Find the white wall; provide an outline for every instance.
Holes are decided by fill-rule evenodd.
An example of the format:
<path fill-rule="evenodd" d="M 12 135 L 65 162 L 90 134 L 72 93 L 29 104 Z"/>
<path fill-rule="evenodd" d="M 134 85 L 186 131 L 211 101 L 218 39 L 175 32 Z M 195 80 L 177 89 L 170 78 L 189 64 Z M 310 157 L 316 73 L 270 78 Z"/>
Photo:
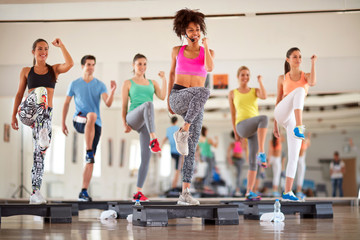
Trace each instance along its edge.
<path fill-rule="evenodd" d="M 126 138 L 127 148 L 125 154 L 126 163 L 129 156 L 129 141 L 138 137 L 136 133 L 125 135 L 122 126 L 120 112 L 120 86 L 123 81 L 131 76 L 131 61 L 134 55 L 139 52 L 147 55 L 149 63 L 147 77 L 157 80 L 157 71 L 162 70 L 169 71 L 171 47 L 180 43 L 173 32 L 170 19 L 160 21 L 126 22 L 78 22 L 56 23 L 0 23 L 0 79 L 2 86 L 0 90 L 0 126 L 10 122 L 14 95 L 16 93 L 21 66 L 30 66 L 32 61 L 31 48 L 32 42 L 40 37 L 49 41 L 60 36 L 77 64 L 68 73 L 61 75 L 55 91 L 53 124 L 60 126 L 62 106 L 68 84 L 81 75 L 79 63 L 81 57 L 86 54 L 94 54 L 97 58 L 96 76 L 105 82 L 108 87 L 111 79 L 117 80 L 118 86 L 116 101 L 113 109 L 107 109 L 102 105 L 102 117 L 104 124 L 102 136 L 102 179 L 94 178 L 92 182 L 94 196 L 101 198 L 126 198 L 135 189 L 131 188 L 136 181 L 136 177 L 130 177 L 127 164 L 122 168 L 118 168 L 120 139 Z M 321 92 L 360 91 L 357 69 L 360 63 L 360 14 L 327 14 L 286 15 L 221 19 L 207 19 L 210 47 L 215 50 L 216 56 L 214 73 L 228 73 L 230 77 L 230 89 L 236 86 L 235 76 L 236 70 L 240 65 L 247 65 L 251 68 L 253 77 L 261 73 L 264 77 L 265 86 L 270 93 L 275 93 L 275 81 L 278 75 L 282 73 L 284 56 L 289 47 L 298 46 L 302 51 L 304 60 L 302 69 L 309 71 L 309 58 L 315 52 L 319 57 L 317 66 L 318 76 L 318 84 L 312 91 Z M 12 130 L 10 143 L 0 142 L 0 148 L 2 155 L 0 163 L 0 197 L 9 197 L 19 183 L 20 134 Z M 60 183 L 64 198 L 76 198 L 81 186 L 82 167 L 83 161 L 82 151 L 78 150 L 78 160 L 76 164 L 71 163 L 72 133 L 66 141 L 66 155 L 65 176 L 45 174 L 44 189 L 51 182 Z M 221 137 L 223 141 L 215 153 L 220 156 L 224 155 L 227 144 L 225 137 L 231 129 L 228 115 L 225 121 L 213 121 L 205 118 L 205 124 L 211 125 L 213 133 Z M 320 152 L 309 153 L 308 158 L 316 166 L 316 159 L 328 152 L 330 157 L 334 149 L 340 144 L 324 135 L 323 139 L 318 143 L 321 148 L 313 147 Z M 32 146 L 30 132 L 25 135 L 25 185 L 30 188 L 30 171 L 32 163 Z M 169 120 L 165 111 L 160 109 L 156 116 L 158 135 L 162 138 Z M 113 155 L 115 163 L 113 167 L 107 167 L 107 140 L 113 138 L 114 146 Z M 48 61 L 51 64 L 63 61 L 59 49 L 51 47 Z M 152 183 L 160 181 L 160 177 L 150 174 L 145 189 L 157 188 L 152 192 L 158 192 L 160 186 Z M 74 108 L 72 104 L 67 123 L 72 130 L 71 118 Z M 359 131 L 350 134 L 359 146 Z M 334 135 L 334 139 L 343 139 L 338 130 Z M 77 143 L 80 150 L 83 145 L 81 137 Z M 151 171 L 156 171 L 155 160 Z"/>
<path fill-rule="evenodd" d="M 303 70 L 310 71 L 310 56 L 315 53 L 319 58 L 317 66 L 318 76 L 318 85 L 311 91 L 318 92 L 359 91 L 358 77 L 355 71 L 360 62 L 360 13 L 350 13 L 344 14 L 329 13 L 325 14 L 309 14 L 245 17 L 225 19 L 208 19 L 208 36 L 210 40 L 210 45 L 215 51 L 215 68 L 214 73 L 228 73 L 230 77 L 230 87 L 234 87 L 236 83 L 235 76 L 237 68 L 241 65 L 248 65 L 252 71 L 254 77 L 261 73 L 264 77 L 264 84 L 270 93 L 275 93 L 277 76 L 283 72 L 283 63 L 286 51 L 291 47 L 297 46 L 302 50 L 303 58 Z M 148 56 L 149 63 L 148 76 L 155 79 L 159 70 L 169 71 L 171 47 L 181 43 L 172 31 L 171 20 L 159 20 L 157 21 L 129 22 L 89 22 L 45 23 L 0 23 L 0 30 L 2 37 L 0 41 L 0 77 L 5 85 L 0 91 L 0 95 L 12 96 L 17 88 L 19 72 L 22 66 L 28 66 L 32 64 L 31 46 L 33 41 L 40 37 L 51 41 L 56 37 L 61 37 L 76 63 L 79 63 L 82 56 L 89 53 L 96 56 L 99 64 L 103 65 L 103 75 L 97 74 L 105 82 L 115 79 L 119 81 L 131 77 L 131 62 L 134 55 L 139 52 Z M 48 62 L 52 64 L 63 61 L 60 51 L 51 46 Z M 75 66 L 70 72 L 60 77 L 60 83 L 69 81 L 78 76 L 79 69 Z M 59 84 L 57 94 L 61 96 L 66 88 Z"/>

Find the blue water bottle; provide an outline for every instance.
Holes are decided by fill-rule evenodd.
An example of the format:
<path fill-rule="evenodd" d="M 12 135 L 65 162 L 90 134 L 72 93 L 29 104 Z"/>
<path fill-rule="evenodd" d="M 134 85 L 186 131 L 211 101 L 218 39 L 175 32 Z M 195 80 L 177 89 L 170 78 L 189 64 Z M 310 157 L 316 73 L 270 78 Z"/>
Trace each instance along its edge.
<path fill-rule="evenodd" d="M 140 201 L 138 198 L 135 202 L 135 206 L 141 206 Z"/>

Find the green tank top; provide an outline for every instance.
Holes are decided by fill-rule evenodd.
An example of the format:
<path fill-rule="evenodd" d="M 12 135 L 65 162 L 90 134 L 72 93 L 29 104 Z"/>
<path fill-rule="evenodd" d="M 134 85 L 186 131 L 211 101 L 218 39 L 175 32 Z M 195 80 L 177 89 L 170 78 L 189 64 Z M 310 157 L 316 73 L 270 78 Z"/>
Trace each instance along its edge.
<path fill-rule="evenodd" d="M 213 154 L 211 150 L 211 145 L 208 143 L 208 139 L 206 138 L 205 142 L 199 142 L 199 146 L 201 151 L 201 154 L 202 156 L 212 158 L 213 156 Z"/>
<path fill-rule="evenodd" d="M 147 80 L 149 81 L 149 85 L 144 85 L 136 84 L 131 78 L 130 80 L 131 82 L 131 86 L 129 92 L 130 101 L 130 105 L 129 112 L 133 110 L 137 107 L 146 102 L 151 102 L 153 101 L 153 97 L 155 90 L 154 86 L 151 80 Z"/>

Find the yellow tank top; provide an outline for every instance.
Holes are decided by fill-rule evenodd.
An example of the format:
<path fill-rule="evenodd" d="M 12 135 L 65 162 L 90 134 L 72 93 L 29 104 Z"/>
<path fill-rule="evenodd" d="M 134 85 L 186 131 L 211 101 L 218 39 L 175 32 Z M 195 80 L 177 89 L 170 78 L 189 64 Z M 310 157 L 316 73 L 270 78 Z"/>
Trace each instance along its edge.
<path fill-rule="evenodd" d="M 256 93 L 256 89 L 255 88 L 251 88 L 251 90 L 247 93 L 240 93 L 237 89 L 233 90 L 234 97 L 233 99 L 233 103 L 235 107 L 236 111 L 236 120 L 235 124 L 237 124 L 242 121 L 246 119 L 254 117 L 259 115 L 257 99 Z"/>

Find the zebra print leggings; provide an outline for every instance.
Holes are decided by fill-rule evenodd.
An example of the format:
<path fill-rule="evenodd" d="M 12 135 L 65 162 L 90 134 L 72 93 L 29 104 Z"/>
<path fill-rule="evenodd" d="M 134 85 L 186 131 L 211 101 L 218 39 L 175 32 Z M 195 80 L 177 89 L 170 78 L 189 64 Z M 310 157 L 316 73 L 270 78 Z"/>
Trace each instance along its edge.
<path fill-rule="evenodd" d="M 33 152 L 33 157 L 34 161 L 32 169 L 32 190 L 40 190 L 43 175 L 44 171 L 44 163 L 45 153 L 47 149 L 40 147 L 39 142 L 39 133 L 42 128 L 47 128 L 49 140 L 51 139 L 52 130 L 51 126 L 52 112 L 52 108 L 47 106 L 47 90 L 43 87 L 39 87 L 32 91 L 20 105 L 18 111 L 19 118 L 22 123 L 32 128 L 33 141 L 34 145 Z"/>

